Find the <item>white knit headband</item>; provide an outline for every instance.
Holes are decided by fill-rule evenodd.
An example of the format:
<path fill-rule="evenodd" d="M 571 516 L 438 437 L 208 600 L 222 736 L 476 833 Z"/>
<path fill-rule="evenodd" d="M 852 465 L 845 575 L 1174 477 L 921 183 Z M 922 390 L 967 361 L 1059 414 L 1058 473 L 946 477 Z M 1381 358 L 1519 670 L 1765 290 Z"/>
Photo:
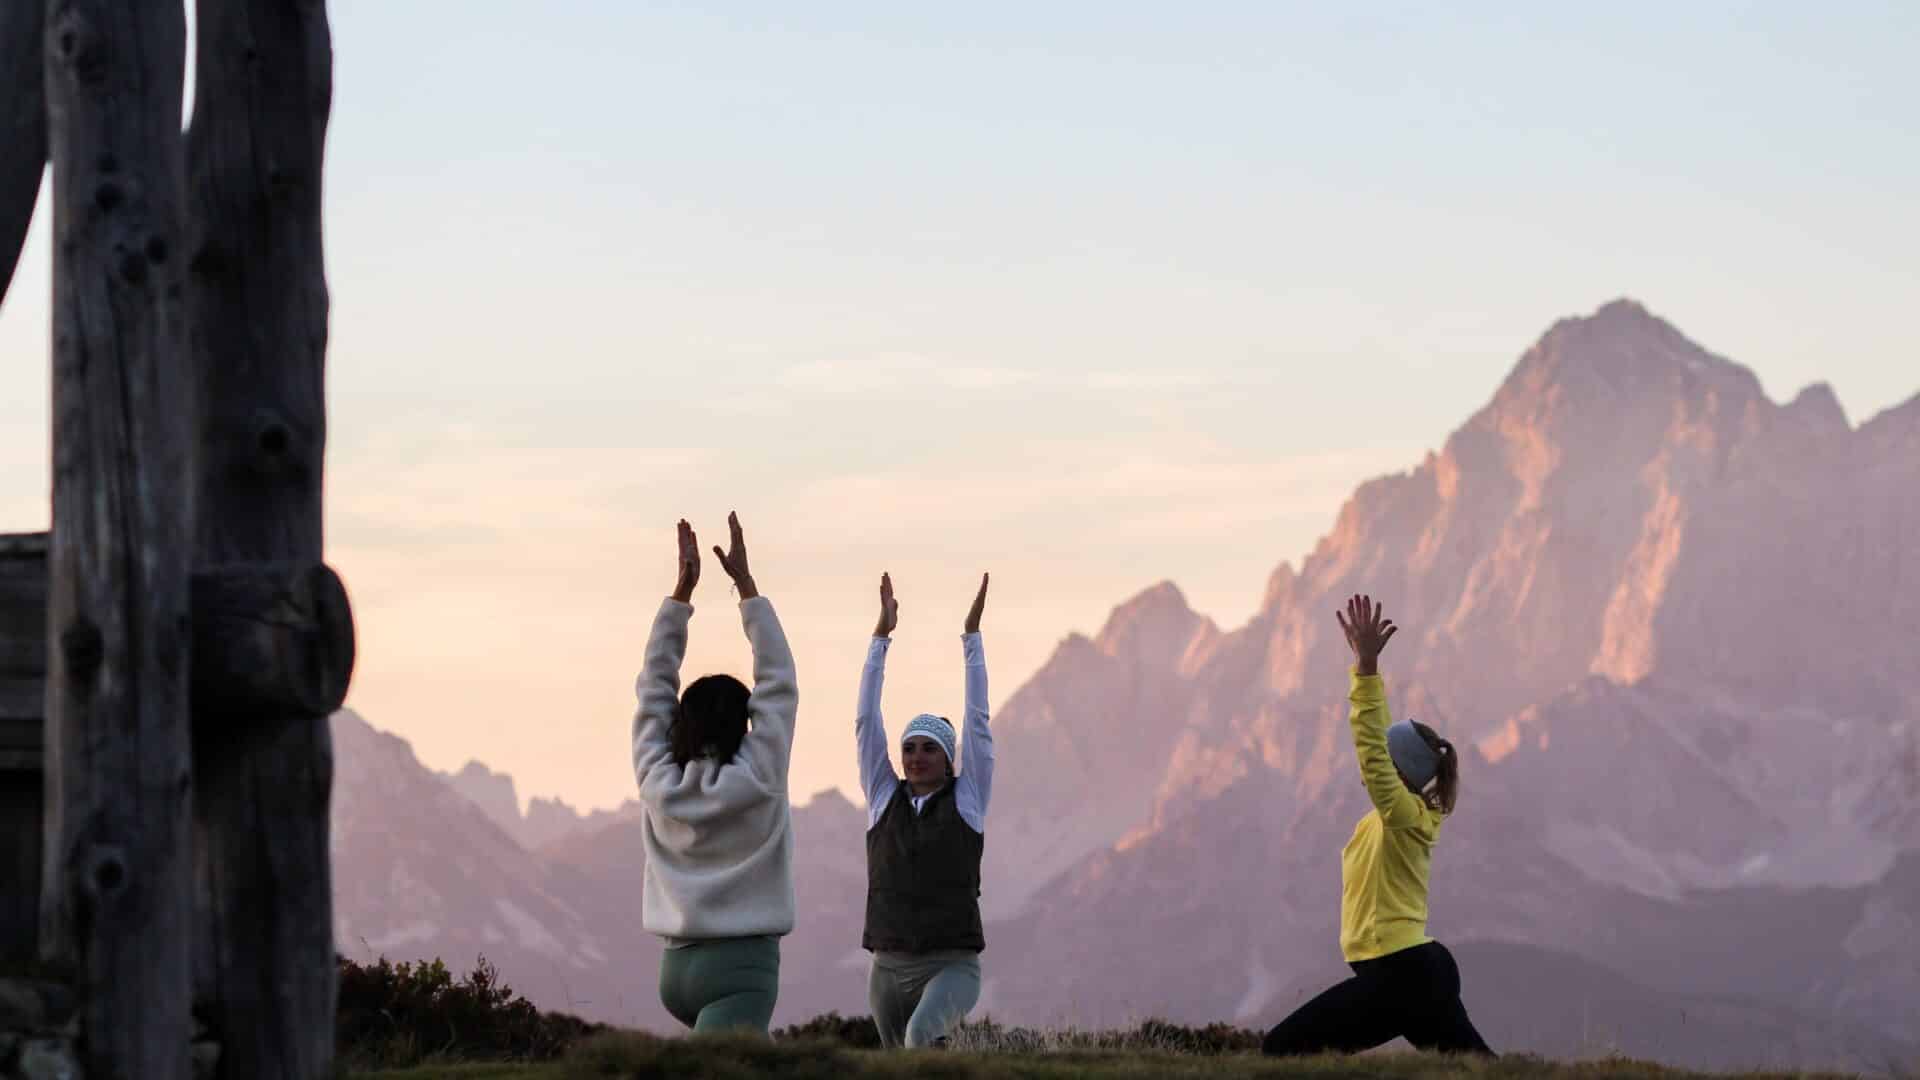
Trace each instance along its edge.
<path fill-rule="evenodd" d="M 917 716 L 906 726 L 901 736 L 901 742 L 903 746 L 908 739 L 915 736 L 923 736 L 931 739 L 941 746 L 947 757 L 950 765 L 955 759 L 955 733 L 952 724 L 944 718 L 931 714 L 923 714 Z"/>

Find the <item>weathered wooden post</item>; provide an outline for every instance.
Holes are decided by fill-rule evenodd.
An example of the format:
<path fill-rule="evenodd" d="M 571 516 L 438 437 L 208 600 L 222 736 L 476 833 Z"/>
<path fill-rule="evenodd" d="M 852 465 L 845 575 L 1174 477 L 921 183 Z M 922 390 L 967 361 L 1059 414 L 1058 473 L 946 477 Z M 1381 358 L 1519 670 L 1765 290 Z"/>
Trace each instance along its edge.
<path fill-rule="evenodd" d="M 185 48 L 184 9 L 172 0 L 47 0 L 45 79 L 53 182 L 53 464 L 46 716 L 46 828 L 41 947 L 49 962 L 72 971 L 80 995 L 87 1077 L 172 1080 L 189 1076 L 191 907 L 189 678 L 192 499 L 183 291 L 183 156 L 179 133 Z"/>
<path fill-rule="evenodd" d="M 329 313 L 320 234 L 322 162 L 331 91 L 331 44 L 322 0 L 198 0 L 196 105 L 187 140 L 193 229 L 189 294 L 199 420 L 196 560 L 195 815 L 200 881 L 201 985 L 227 1077 L 311 1080 L 331 1076 L 335 997 L 328 831 L 332 757 L 327 717 L 343 700 L 353 657 L 352 626 L 343 588 L 322 562 L 322 466 L 325 441 L 324 368 Z"/>
<path fill-rule="evenodd" d="M 46 115 L 42 55 L 44 47 L 44 0 L 6 0 L 0 3 L 0 301 L 4 300 L 32 216 L 46 160 Z"/>
<path fill-rule="evenodd" d="M 44 690 L 47 627 L 46 534 L 0 534 L 0 872 L 8 883 L 0 894 L 0 965 L 16 969 L 28 966 L 38 954 L 39 887 L 43 854 Z M 43 0 L 0 2 L 0 311 L 4 303 L 34 210 L 46 159 L 46 114 L 42 57 L 45 45 Z"/>

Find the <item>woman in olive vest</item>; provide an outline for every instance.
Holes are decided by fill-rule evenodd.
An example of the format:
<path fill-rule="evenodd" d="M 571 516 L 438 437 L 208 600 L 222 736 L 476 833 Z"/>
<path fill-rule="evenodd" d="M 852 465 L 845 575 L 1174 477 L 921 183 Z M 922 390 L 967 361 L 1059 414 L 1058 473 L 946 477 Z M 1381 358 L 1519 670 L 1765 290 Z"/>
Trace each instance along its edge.
<path fill-rule="evenodd" d="M 889 575 L 882 574 L 881 611 L 863 669 L 855 727 L 862 786 L 868 799 L 869 823 L 866 839 L 869 883 L 862 946 L 873 953 L 868 998 L 884 1046 L 938 1047 L 978 1001 L 981 983 L 979 954 L 985 946 L 978 901 L 985 821 L 992 780 L 993 754 L 988 719 L 988 684 L 979 628 L 989 582 L 985 574 L 966 620 L 962 639 L 965 681 L 965 767 L 955 775 L 956 731 L 948 719 L 930 714 L 917 715 L 902 732 L 900 776 L 892 770 L 880 705 L 885 660 L 899 612 Z"/>

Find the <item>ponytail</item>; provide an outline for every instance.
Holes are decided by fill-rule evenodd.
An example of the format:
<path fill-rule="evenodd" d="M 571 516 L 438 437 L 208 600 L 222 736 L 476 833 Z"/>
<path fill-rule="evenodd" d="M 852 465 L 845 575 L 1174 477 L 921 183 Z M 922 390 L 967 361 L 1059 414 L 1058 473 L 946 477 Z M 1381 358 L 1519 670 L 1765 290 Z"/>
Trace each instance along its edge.
<path fill-rule="evenodd" d="M 1443 814 L 1451 814 L 1455 809 L 1459 788 L 1459 762 L 1456 748 L 1427 725 L 1414 720 L 1411 724 L 1434 751 L 1438 759 L 1435 777 L 1422 794 L 1430 807 Z"/>

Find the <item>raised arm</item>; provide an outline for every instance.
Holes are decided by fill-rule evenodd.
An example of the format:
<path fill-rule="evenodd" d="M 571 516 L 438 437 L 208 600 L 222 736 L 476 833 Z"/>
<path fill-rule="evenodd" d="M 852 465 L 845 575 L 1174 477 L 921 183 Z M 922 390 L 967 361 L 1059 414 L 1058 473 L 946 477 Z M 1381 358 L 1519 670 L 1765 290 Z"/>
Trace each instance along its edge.
<path fill-rule="evenodd" d="M 784 793 L 787 786 L 798 701 L 796 667 L 788 640 L 770 601 L 760 595 L 750 569 L 744 532 L 736 512 L 729 514 L 730 549 L 712 548 L 739 593 L 741 618 L 754 658 L 754 684 L 747 704 L 751 723 L 743 742 L 742 760 L 754 770 L 765 790 Z"/>
<path fill-rule="evenodd" d="M 956 809 L 976 832 L 984 832 L 993 779 L 994 749 L 989 723 L 988 680 L 980 629 L 988 588 L 989 575 L 983 574 L 980 587 L 966 621 L 962 638 L 965 694 L 964 737 L 960 770 L 955 789 Z"/>
<path fill-rule="evenodd" d="M 748 704 L 751 725 L 745 740 L 758 750 L 747 758 L 757 768 L 764 764 L 773 772 L 762 779 L 775 790 L 786 790 L 797 712 L 798 697 L 796 667 L 792 651 L 770 600 L 757 594 L 741 603 L 742 622 L 753 652 L 755 679 Z"/>
<path fill-rule="evenodd" d="M 898 778 L 891 764 L 881 708 L 881 699 L 886 656 L 891 643 L 890 633 L 897 623 L 898 607 L 889 575 L 883 573 L 881 584 L 881 612 L 863 664 L 856 709 L 855 734 L 861 786 L 868 803 L 869 828 L 876 824 L 898 787 Z"/>
<path fill-rule="evenodd" d="M 716 544 L 712 550 L 733 582 L 743 603 L 758 596 L 757 587 L 749 567 L 743 532 L 736 512 L 730 512 L 728 519 L 730 538 L 730 550 L 724 551 Z"/>
<path fill-rule="evenodd" d="M 1350 692 L 1350 722 L 1363 783 L 1386 828 L 1405 828 L 1426 823 L 1430 816 L 1423 801 L 1406 787 L 1393 763 L 1388 748 L 1386 733 L 1390 718 L 1382 680 L 1378 672 L 1378 656 L 1398 629 L 1369 597 L 1358 594 L 1349 600 L 1345 613 L 1335 613 L 1356 659 L 1352 672 Z"/>
<path fill-rule="evenodd" d="M 687 646 L 688 624 L 693 610 L 689 602 L 699 576 L 700 564 L 697 542 L 689 524 L 684 519 L 678 523 L 679 562 L 678 577 L 673 594 L 662 602 L 650 631 L 642 671 L 636 682 L 637 707 L 632 726 L 632 756 L 637 785 L 644 786 L 649 772 L 659 764 L 670 759 L 668 732 L 678 709 L 679 674 Z"/>

